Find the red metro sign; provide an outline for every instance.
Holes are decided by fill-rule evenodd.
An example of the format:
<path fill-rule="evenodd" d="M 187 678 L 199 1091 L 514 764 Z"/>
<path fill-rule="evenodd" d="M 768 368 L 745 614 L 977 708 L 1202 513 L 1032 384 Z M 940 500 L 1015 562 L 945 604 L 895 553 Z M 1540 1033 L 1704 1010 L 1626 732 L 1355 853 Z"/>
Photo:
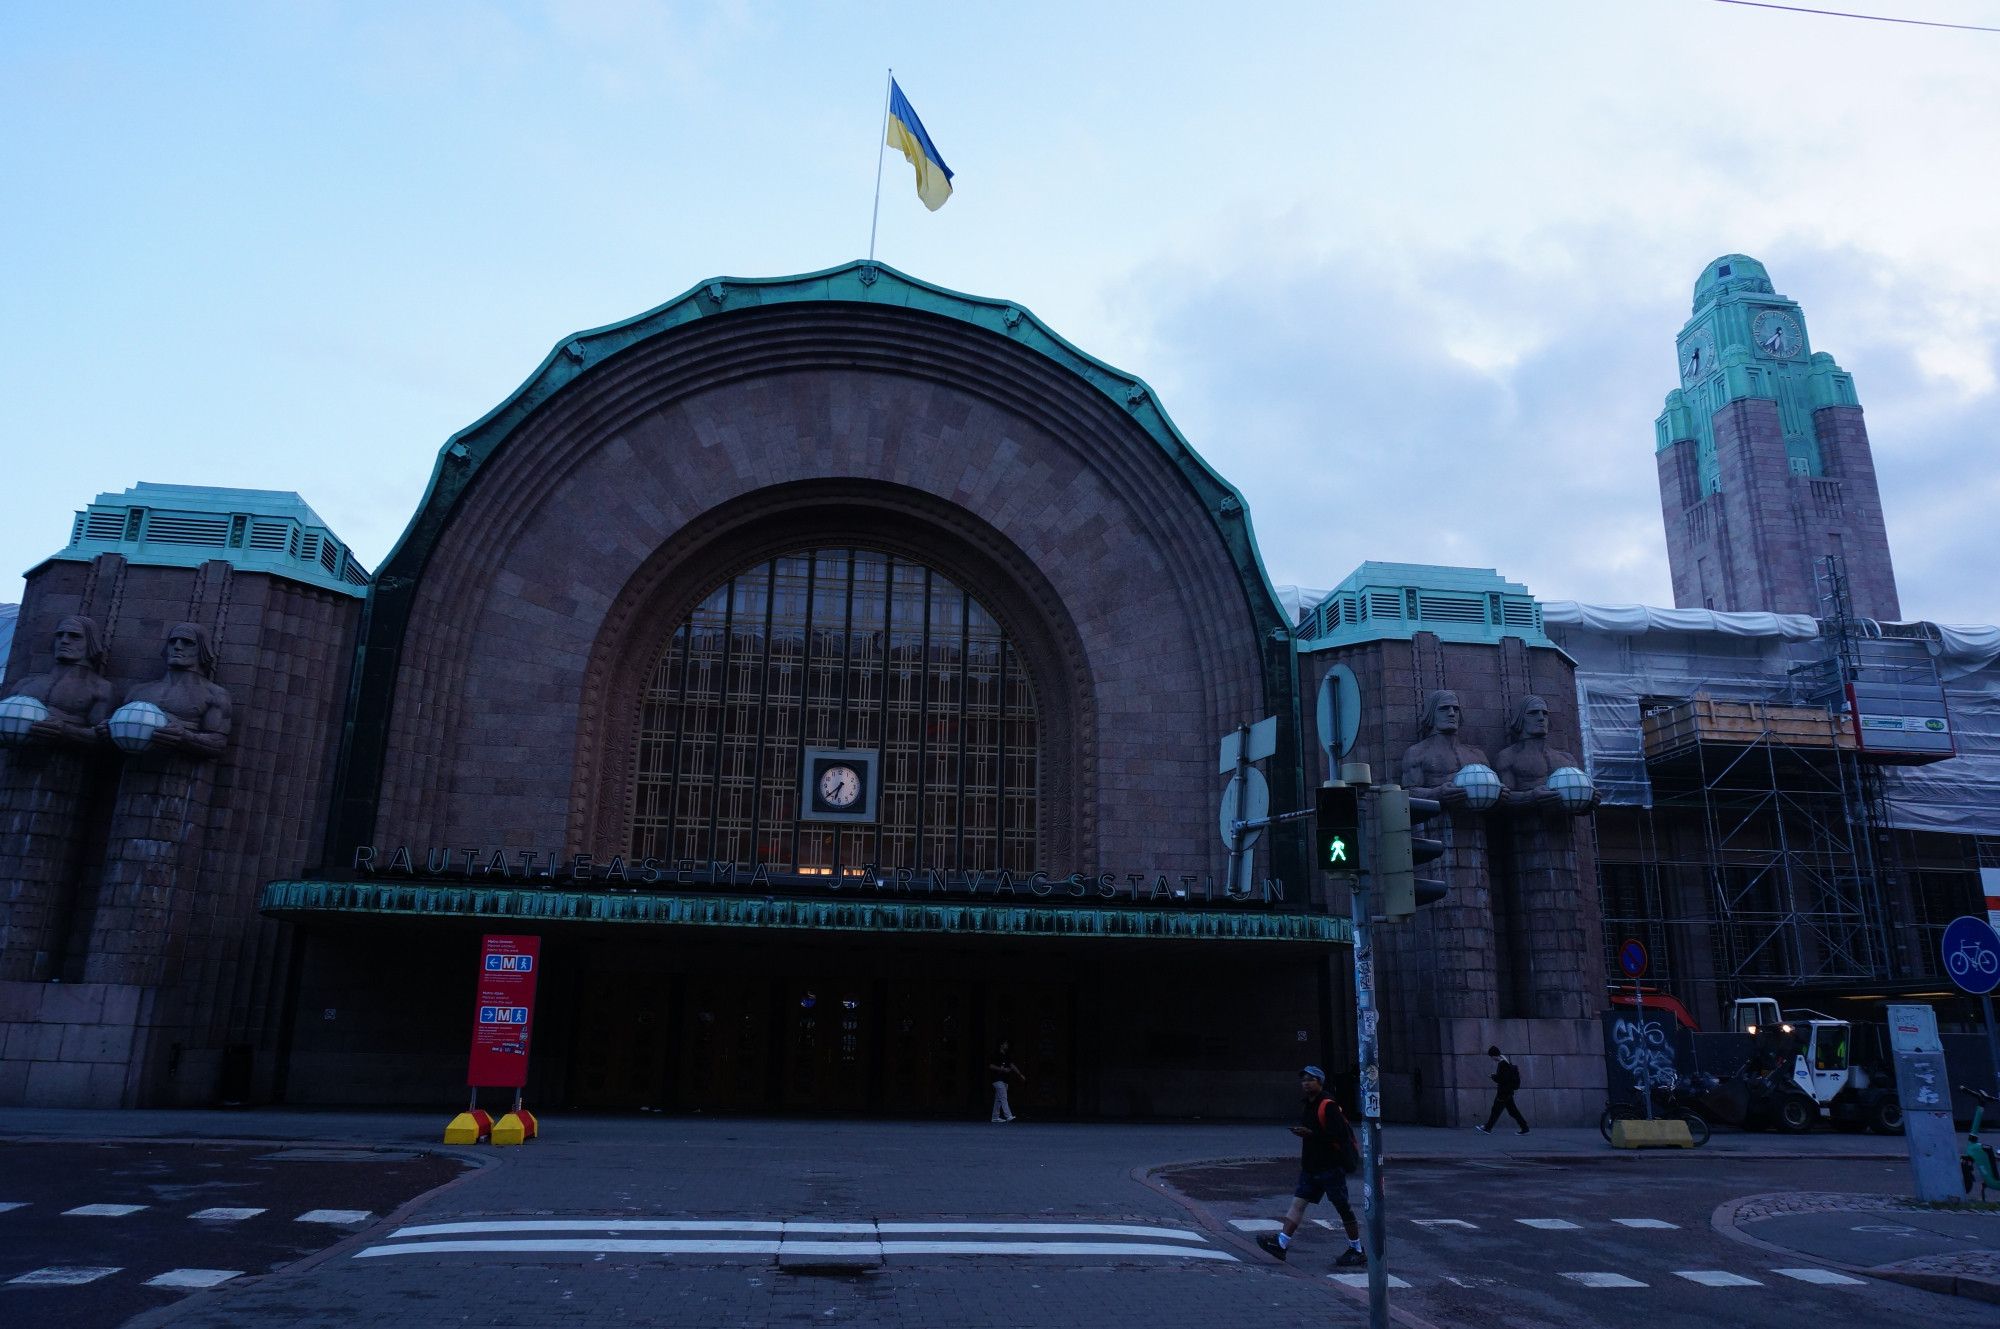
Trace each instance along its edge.
<path fill-rule="evenodd" d="M 535 991 L 539 967 L 539 937 L 528 935 L 488 935 L 482 938 L 473 1032 L 467 1082 L 472 1087 L 524 1087 L 526 1079 Z"/>

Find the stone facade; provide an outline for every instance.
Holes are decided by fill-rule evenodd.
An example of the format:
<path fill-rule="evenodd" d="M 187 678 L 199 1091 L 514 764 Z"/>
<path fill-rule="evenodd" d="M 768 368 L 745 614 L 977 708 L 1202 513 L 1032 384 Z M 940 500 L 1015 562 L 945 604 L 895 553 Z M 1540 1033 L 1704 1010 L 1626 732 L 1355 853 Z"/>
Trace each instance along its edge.
<path fill-rule="evenodd" d="M 270 1095 L 282 1043 L 291 929 L 257 914 L 255 897 L 264 880 L 300 874 L 318 861 L 360 601 L 285 577 L 243 571 L 218 558 L 190 567 L 140 566 L 108 553 L 88 561 L 52 560 L 32 571 L 6 675 L 10 681 L 48 668 L 47 643 L 58 621 L 86 613 L 101 626 L 118 695 L 160 676 L 159 644 L 169 624 L 199 622 L 217 645 L 217 679 L 238 700 L 237 724 L 227 750 L 212 762 L 149 752 L 127 756 L 111 746 L 55 757 L 33 748 L 0 748 L 0 804 L 10 818 L 0 830 L 0 870 L 10 874 L 0 905 L 0 1020 L 8 1027 L 0 1054 L 0 1102 L 105 1106 L 210 1102 Z"/>

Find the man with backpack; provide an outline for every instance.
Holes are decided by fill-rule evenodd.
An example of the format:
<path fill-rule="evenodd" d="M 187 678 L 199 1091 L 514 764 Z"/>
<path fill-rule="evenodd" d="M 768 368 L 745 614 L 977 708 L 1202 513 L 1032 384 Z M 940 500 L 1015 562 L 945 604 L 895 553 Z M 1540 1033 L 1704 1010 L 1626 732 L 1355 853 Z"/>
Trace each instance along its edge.
<path fill-rule="evenodd" d="M 1300 1072 L 1303 1107 L 1298 1124 L 1290 1127 L 1293 1134 L 1302 1138 L 1300 1172 L 1291 1205 L 1278 1234 L 1259 1235 L 1257 1244 L 1280 1261 L 1288 1258 L 1288 1249 L 1309 1205 L 1325 1196 L 1342 1219 L 1349 1246 L 1333 1263 L 1342 1269 L 1366 1265 L 1367 1259 L 1362 1247 L 1359 1222 L 1347 1198 L 1347 1175 L 1360 1169 L 1359 1149 L 1350 1125 L 1338 1103 L 1325 1093 L 1323 1071 L 1316 1065 L 1306 1065 Z"/>
<path fill-rule="evenodd" d="M 1530 1127 L 1514 1102 L 1514 1095 L 1522 1083 L 1518 1067 L 1495 1046 L 1488 1046 L 1487 1055 L 1495 1059 L 1496 1068 L 1491 1077 L 1496 1086 L 1495 1097 L 1488 1120 L 1484 1125 L 1475 1125 L 1475 1131 L 1490 1134 L 1504 1111 L 1517 1123 L 1517 1135 L 1527 1135 Z"/>

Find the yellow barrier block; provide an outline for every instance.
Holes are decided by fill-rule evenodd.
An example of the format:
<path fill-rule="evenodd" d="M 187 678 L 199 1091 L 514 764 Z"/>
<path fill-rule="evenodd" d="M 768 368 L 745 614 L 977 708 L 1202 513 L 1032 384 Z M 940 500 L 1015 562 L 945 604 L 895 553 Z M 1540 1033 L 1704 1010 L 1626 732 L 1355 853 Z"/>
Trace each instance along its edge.
<path fill-rule="evenodd" d="M 519 1110 L 518 1114 L 522 1121 L 526 1132 L 526 1138 L 531 1139 L 538 1138 L 539 1128 L 538 1120 L 534 1114 L 524 1108 Z"/>
<path fill-rule="evenodd" d="M 447 1144 L 477 1144 L 481 1137 L 481 1128 L 476 1118 L 469 1112 L 462 1112 L 453 1118 L 446 1129 L 443 1142 Z"/>
<path fill-rule="evenodd" d="M 491 1143 L 496 1146 L 519 1145 L 523 1143 L 526 1137 L 526 1127 L 519 1114 L 510 1111 L 495 1122 L 491 1131 Z"/>
<path fill-rule="evenodd" d="M 1650 1120 L 1624 1120 L 1613 1122 L 1611 1140 L 1613 1147 L 1632 1149 L 1644 1148 L 1695 1147 L 1687 1124 L 1678 1118 Z"/>

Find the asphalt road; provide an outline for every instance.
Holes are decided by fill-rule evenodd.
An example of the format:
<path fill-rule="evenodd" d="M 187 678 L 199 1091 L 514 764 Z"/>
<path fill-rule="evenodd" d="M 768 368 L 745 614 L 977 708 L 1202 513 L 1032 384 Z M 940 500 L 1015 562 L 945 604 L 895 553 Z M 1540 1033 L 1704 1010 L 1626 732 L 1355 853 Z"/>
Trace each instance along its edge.
<path fill-rule="evenodd" d="M 1856 1159 L 1766 1160 L 1695 1153 L 1590 1157 L 1553 1161 L 1514 1157 L 1392 1164 L 1385 1172 L 1390 1272 L 1409 1285 L 1392 1289 L 1392 1305 L 1438 1325 L 1497 1326 L 1522 1329 L 1643 1324 L 1649 1329 L 1713 1329 L 1717 1326 L 1812 1329 L 1860 1325 L 1996 1326 L 2000 1308 L 1872 1279 L 1853 1280 L 1719 1233 L 1710 1224 L 1717 1205 L 1746 1195 L 1789 1190 L 1897 1191 L 1907 1186 L 1907 1163 Z M 1248 1236 L 1282 1214 L 1292 1179 L 1289 1165 L 1258 1163 L 1185 1170 L 1166 1177 Z M 1283 1270 L 1286 1274 L 1326 1277 L 1342 1244 L 1335 1232 L 1308 1225 Z M 1902 1255 L 1883 1233 L 1877 1262 Z M 1852 1214 L 1827 1219 L 1863 1225 L 1880 1220 Z M 1314 1215 L 1333 1221 L 1332 1209 L 1321 1205 Z"/>
<path fill-rule="evenodd" d="M 48 1142 L 0 1144 L 0 1322 L 16 1329 L 83 1329 L 117 1325 L 146 1309 L 169 1305 L 204 1288 L 278 1268 L 339 1242 L 415 1196 L 462 1174 L 463 1161 L 414 1151 L 213 1144 Z"/>

